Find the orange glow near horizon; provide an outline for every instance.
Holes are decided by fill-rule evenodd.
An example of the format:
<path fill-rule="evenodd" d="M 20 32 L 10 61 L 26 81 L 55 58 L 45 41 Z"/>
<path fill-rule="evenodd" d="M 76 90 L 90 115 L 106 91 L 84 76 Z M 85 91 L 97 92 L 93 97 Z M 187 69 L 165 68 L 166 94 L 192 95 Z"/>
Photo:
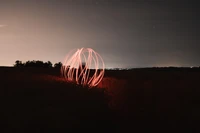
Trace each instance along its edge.
<path fill-rule="evenodd" d="M 61 68 L 61 73 L 65 78 L 66 80 L 70 81 L 74 81 L 78 84 L 80 84 L 84 86 L 88 86 L 90 88 L 97 86 L 101 81 L 103 78 L 105 70 L 104 71 L 105 67 L 103 60 L 100 55 L 90 48 L 80 48 L 82 49 L 78 49 L 75 53 L 73 49 L 70 53 L 69 51 L 69 53 L 65 59 Z"/>

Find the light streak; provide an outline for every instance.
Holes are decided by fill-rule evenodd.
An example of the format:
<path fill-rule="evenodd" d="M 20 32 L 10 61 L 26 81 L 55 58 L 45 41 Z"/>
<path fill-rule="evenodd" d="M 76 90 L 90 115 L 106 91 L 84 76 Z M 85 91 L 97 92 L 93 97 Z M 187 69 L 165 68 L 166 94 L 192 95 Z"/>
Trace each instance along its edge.
<path fill-rule="evenodd" d="M 105 70 L 105 66 L 102 58 L 99 54 L 92 49 L 90 48 L 81 48 L 76 51 L 72 50 L 66 57 L 62 64 L 63 64 L 61 68 L 61 73 L 67 81 L 73 81 L 84 86 L 88 86 L 90 88 L 97 86 L 101 81 L 103 78 Z"/>

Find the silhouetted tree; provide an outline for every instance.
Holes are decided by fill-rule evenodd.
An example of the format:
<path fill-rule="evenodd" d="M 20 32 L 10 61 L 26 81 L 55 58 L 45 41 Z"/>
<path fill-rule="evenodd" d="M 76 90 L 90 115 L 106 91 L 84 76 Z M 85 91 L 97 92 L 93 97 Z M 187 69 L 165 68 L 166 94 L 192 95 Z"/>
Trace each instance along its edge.
<path fill-rule="evenodd" d="M 54 64 L 54 68 L 61 68 L 62 67 L 62 63 L 60 62 Z"/>
<path fill-rule="evenodd" d="M 36 67 L 42 64 L 44 62 L 38 61 L 32 60 L 34 61 L 28 61 L 25 63 L 25 67 Z"/>
<path fill-rule="evenodd" d="M 45 62 L 44 65 L 45 68 L 52 68 L 52 64 L 49 60 L 48 62 Z"/>
<path fill-rule="evenodd" d="M 25 65 L 21 62 L 23 61 L 16 60 L 18 61 L 15 61 L 14 67 L 23 67 Z"/>
<path fill-rule="evenodd" d="M 49 61 L 45 62 L 45 63 L 42 61 L 36 60 L 38 61 L 32 60 L 34 61 L 27 61 L 24 63 L 20 62 L 22 61 L 17 60 L 14 65 L 16 67 L 22 66 L 27 67 L 36 67 L 51 68 L 52 67 L 52 63 Z"/>
<path fill-rule="evenodd" d="M 38 61 L 40 60 L 34 62 L 34 64 L 35 67 L 45 67 L 44 63 L 45 64 L 43 61 Z"/>

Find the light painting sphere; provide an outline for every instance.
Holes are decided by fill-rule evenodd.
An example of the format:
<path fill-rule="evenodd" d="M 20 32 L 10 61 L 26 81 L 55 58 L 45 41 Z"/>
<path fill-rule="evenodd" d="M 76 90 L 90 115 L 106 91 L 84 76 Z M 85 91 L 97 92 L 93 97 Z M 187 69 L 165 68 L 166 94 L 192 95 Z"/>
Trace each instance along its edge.
<path fill-rule="evenodd" d="M 69 53 L 62 64 L 63 64 L 61 68 L 61 73 L 67 81 L 73 81 L 80 85 L 87 86 L 90 88 L 97 86 L 100 83 L 103 78 L 105 70 L 105 66 L 102 58 L 99 54 L 92 49 L 90 48 L 82 48 L 75 51 L 74 50 Z"/>

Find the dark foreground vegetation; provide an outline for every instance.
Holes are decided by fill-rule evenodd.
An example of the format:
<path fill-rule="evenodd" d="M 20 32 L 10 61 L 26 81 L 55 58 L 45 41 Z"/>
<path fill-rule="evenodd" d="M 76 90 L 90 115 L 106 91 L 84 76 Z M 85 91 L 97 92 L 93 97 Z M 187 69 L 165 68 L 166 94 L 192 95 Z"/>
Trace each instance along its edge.
<path fill-rule="evenodd" d="M 89 89 L 85 88 L 64 82 L 62 78 L 59 77 L 59 69 L 35 68 L 0 68 L 1 81 L 0 90 L 1 119 L 0 120 L 3 125 L 1 132 L 38 132 L 36 133 L 46 132 L 77 131 L 81 129 L 87 129 L 88 131 L 92 131 L 98 129 L 98 131 L 104 132 L 111 129 L 110 126 L 112 127 L 111 117 L 112 115 L 110 111 L 104 98 L 103 91 L 87 90 Z"/>
<path fill-rule="evenodd" d="M 1 132 L 48 132 L 77 131 L 82 132 L 86 131 L 97 132 L 153 132 L 199 132 L 200 112 L 200 69 L 196 68 L 192 69 L 188 68 L 157 68 L 125 70 L 107 70 L 103 82 L 102 80 L 103 88 L 95 88 L 90 90 L 74 84 L 65 82 L 60 76 L 59 68 L 42 68 L 22 67 L 10 68 L 2 67 L 0 70 L 0 89 L 0 103 L 1 107 L 0 114 L 0 120 L 2 124 Z"/>

